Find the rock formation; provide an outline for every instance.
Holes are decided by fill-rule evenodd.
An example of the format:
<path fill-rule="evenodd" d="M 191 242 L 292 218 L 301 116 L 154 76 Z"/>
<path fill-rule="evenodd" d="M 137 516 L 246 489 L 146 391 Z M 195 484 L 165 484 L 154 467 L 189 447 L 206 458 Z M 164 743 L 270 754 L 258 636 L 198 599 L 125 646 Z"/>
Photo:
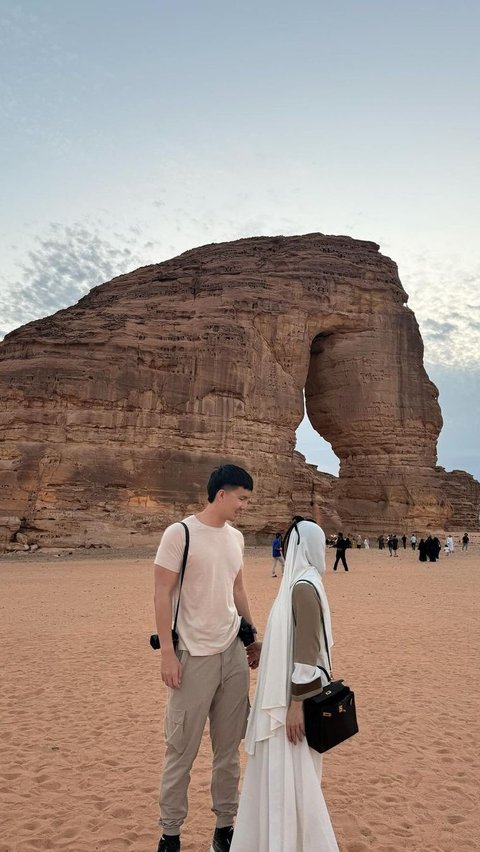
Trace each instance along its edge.
<path fill-rule="evenodd" d="M 454 527 L 478 528 L 479 484 L 465 473 L 449 474 L 436 466 L 436 444 L 442 421 L 435 387 L 424 372 L 422 340 L 393 261 L 381 255 L 377 244 L 311 233 L 300 237 L 261 237 L 202 247 L 160 264 L 145 267 L 95 288 L 74 306 L 11 332 L 0 346 L 1 423 L 3 438 L 0 457 L 0 532 L 4 545 L 19 532 L 44 545 L 127 544 L 156 534 L 169 522 L 202 504 L 206 479 L 212 467 L 228 459 L 248 467 L 256 480 L 255 494 L 241 524 L 245 532 L 261 536 L 285 526 L 294 511 L 318 514 L 328 530 L 342 519 L 345 530 L 366 532 Z M 308 414 L 315 429 L 330 442 L 341 463 L 339 480 L 316 471 L 295 451 L 295 430 L 302 418 L 304 389 Z"/>

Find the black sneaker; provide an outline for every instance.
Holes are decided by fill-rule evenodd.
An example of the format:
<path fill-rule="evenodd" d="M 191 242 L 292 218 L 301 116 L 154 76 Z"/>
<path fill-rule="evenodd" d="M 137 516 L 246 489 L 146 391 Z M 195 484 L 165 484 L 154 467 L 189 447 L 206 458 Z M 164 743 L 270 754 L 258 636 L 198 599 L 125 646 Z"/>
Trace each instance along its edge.
<path fill-rule="evenodd" d="M 228 827 L 216 828 L 215 830 L 210 852 L 229 852 L 233 837 L 233 826 L 226 826 Z"/>
<path fill-rule="evenodd" d="M 167 835 L 163 834 L 159 842 L 157 852 L 180 852 L 180 839 L 179 835 Z"/>

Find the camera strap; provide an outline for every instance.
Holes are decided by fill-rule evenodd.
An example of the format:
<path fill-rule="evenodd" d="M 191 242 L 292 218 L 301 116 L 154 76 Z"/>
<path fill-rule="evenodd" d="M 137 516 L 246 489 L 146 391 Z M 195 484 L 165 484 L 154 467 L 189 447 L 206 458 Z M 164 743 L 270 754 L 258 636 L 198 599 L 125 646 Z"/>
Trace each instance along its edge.
<path fill-rule="evenodd" d="M 188 556 L 189 548 L 189 543 L 190 539 L 189 530 L 187 526 L 184 522 L 180 522 L 184 528 L 185 532 L 185 544 L 182 561 L 180 576 L 180 585 L 176 607 L 174 623 L 173 627 L 173 631 L 176 632 L 176 627 L 177 623 L 180 599 L 181 591 L 183 583 L 186 565 Z"/>

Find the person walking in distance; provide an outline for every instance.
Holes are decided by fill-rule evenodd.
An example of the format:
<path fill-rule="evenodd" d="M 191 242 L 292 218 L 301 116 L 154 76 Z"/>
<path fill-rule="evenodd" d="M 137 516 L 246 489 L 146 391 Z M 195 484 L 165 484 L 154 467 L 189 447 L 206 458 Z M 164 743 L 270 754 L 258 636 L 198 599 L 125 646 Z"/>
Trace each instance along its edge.
<path fill-rule="evenodd" d="M 417 539 L 416 535 L 413 533 L 410 537 L 410 541 L 412 550 L 414 550 L 416 549 Z"/>
<path fill-rule="evenodd" d="M 276 569 L 277 563 L 280 563 L 281 570 L 283 575 L 284 566 L 285 562 L 282 552 L 282 538 L 280 532 L 277 532 L 272 542 L 272 577 L 277 577 Z"/>
<path fill-rule="evenodd" d="M 155 560 L 155 613 L 161 648 L 161 677 L 169 692 L 165 720 L 166 749 L 160 797 L 162 835 L 156 852 L 179 852 L 181 827 L 187 815 L 187 795 L 191 768 L 198 751 L 207 718 L 209 718 L 213 755 L 211 791 L 216 824 L 210 852 L 229 852 L 233 833 L 233 825 L 237 810 L 240 767 L 238 749 L 245 731 L 248 711 L 249 665 L 243 644 L 238 635 L 242 616 L 251 627 L 252 620 L 243 580 L 243 535 L 230 524 L 247 504 L 253 489 L 253 480 L 245 470 L 233 465 L 225 465 L 213 470 L 207 485 L 208 501 L 203 510 L 184 519 L 189 535 L 189 551 L 180 594 L 178 580 L 186 542 L 186 532 L 181 523 L 174 523 L 165 530 Z M 178 644 L 175 648 L 172 639 L 172 616 L 180 595 L 177 624 Z M 258 660 L 253 642 L 249 649 L 251 667 L 256 668 Z"/>
<path fill-rule="evenodd" d="M 469 536 L 467 532 L 465 532 L 462 538 L 462 551 L 468 551 L 469 541 Z"/>
<path fill-rule="evenodd" d="M 392 548 L 394 557 L 398 557 L 398 552 L 397 554 L 398 546 L 398 539 L 395 533 L 392 535 L 391 544 Z"/>
<path fill-rule="evenodd" d="M 349 569 L 346 561 L 346 557 L 345 553 L 348 546 L 348 541 L 343 537 L 343 533 L 339 532 L 337 537 L 336 544 L 336 557 L 333 569 L 336 572 L 339 561 L 341 561 L 344 567 L 344 570 L 348 572 Z"/>
<path fill-rule="evenodd" d="M 404 533 L 401 538 L 403 546 L 403 549 L 406 549 L 407 541 L 407 537 L 405 533 Z"/>

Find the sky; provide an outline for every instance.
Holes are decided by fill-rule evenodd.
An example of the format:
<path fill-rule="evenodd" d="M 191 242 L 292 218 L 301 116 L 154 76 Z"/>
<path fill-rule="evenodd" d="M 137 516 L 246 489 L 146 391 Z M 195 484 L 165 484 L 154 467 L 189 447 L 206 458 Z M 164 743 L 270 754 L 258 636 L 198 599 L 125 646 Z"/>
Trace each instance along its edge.
<path fill-rule="evenodd" d="M 480 458 L 477 435 L 480 418 L 480 220 L 479 3 L 475 0 L 428 0 L 327 2 L 320 0 L 157 0 L 0 0 L 0 244 L 0 336 L 28 321 L 74 303 L 93 286 L 144 264 L 159 262 L 198 245 L 256 235 L 310 233 L 343 234 L 380 243 L 380 251 L 396 261 L 424 340 L 426 371 L 439 388 L 444 424 L 438 447 L 439 464 L 449 469 L 466 469 L 480 479 Z M 336 473 L 339 465 L 329 446 L 304 421 L 298 431 L 298 449 L 323 469 Z"/>

